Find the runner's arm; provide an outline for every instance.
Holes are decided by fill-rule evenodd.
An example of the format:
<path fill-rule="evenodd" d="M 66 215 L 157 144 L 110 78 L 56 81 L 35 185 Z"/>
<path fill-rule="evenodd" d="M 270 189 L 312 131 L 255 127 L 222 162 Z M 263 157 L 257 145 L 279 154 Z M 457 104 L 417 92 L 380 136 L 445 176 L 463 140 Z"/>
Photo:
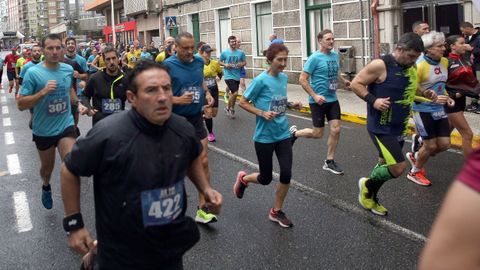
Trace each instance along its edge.
<path fill-rule="evenodd" d="M 264 111 L 257 108 L 244 96 L 242 96 L 240 100 L 239 106 L 245 110 L 251 113 L 261 117 L 269 121 L 273 119 L 278 114 L 272 111 Z"/>
<path fill-rule="evenodd" d="M 98 54 L 92 62 L 91 61 L 91 66 L 95 67 L 98 71 L 99 68 L 97 64 L 99 60 L 97 59 L 101 56 L 99 55 Z"/>
<path fill-rule="evenodd" d="M 342 82 L 345 86 L 348 89 L 346 90 L 351 90 L 351 82 L 348 80 L 347 80 L 343 77 L 341 72 L 339 71 L 337 76 L 338 80 Z"/>
<path fill-rule="evenodd" d="M 351 83 L 351 88 L 354 93 L 359 97 L 365 100 L 366 97 L 369 93 L 367 86 L 372 83 L 379 81 L 380 77 L 386 73 L 385 63 L 381 60 L 373 60 L 359 72 Z"/>
<path fill-rule="evenodd" d="M 80 212 L 80 177 L 75 175 L 66 167 L 65 163 L 62 163 L 61 172 L 61 192 L 66 216 Z"/>
<path fill-rule="evenodd" d="M 39 102 L 42 98 L 50 93 L 46 86 L 45 88 L 44 88 L 38 92 L 32 95 L 24 96 L 20 94 L 20 96 L 17 102 L 17 106 L 20 111 L 21 111 L 32 108 Z"/>
<path fill-rule="evenodd" d="M 310 85 L 309 78 L 310 78 L 310 74 L 304 71 L 302 71 L 302 72 L 299 79 L 300 86 L 301 85 L 305 92 L 312 97 L 314 97 L 316 94 L 313 89 Z"/>
<path fill-rule="evenodd" d="M 442 270 L 445 269 L 479 269 L 480 265 L 480 214 L 480 194 L 460 181 L 455 181 L 449 191 L 433 226 L 429 238 L 420 258 L 419 265 L 419 270 L 434 269 Z"/>
<path fill-rule="evenodd" d="M 187 175 L 192 182 L 196 187 L 199 192 L 204 195 L 207 202 L 209 209 L 215 214 L 219 214 L 221 206 L 223 202 L 223 198 L 221 194 L 217 191 L 212 188 L 210 184 L 207 180 L 204 171 L 201 159 L 203 158 L 199 155 L 192 163 L 190 167 L 187 171 Z"/>

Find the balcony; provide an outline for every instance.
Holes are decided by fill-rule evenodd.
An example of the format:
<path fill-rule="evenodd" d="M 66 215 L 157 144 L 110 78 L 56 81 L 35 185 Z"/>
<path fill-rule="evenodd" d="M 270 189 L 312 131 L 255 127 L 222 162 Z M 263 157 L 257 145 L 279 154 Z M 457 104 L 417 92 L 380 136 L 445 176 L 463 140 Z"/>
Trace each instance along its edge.
<path fill-rule="evenodd" d="M 153 0 L 125 0 L 124 3 L 124 7 L 126 16 L 130 16 L 130 17 L 138 14 L 147 13 L 158 13 L 159 11 L 159 7 L 158 0 L 157 1 Z"/>

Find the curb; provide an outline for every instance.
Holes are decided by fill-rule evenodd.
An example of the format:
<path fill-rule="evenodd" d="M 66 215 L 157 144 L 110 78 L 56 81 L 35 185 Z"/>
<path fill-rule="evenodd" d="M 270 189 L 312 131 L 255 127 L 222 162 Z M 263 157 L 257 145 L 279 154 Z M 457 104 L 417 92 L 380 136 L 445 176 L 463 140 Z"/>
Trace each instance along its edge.
<path fill-rule="evenodd" d="M 367 121 L 366 116 L 345 112 L 341 112 L 341 120 L 348 122 L 356 123 L 357 124 L 366 125 Z M 453 131 L 450 137 L 451 142 L 451 146 L 458 149 L 462 149 L 462 140 L 461 136 L 458 131 Z M 473 148 L 480 147 L 480 135 L 474 135 L 472 140 Z M 311 113 L 309 106 L 303 106 L 303 108 L 299 110 L 292 110 L 299 112 L 310 115 Z M 415 127 L 413 124 L 409 123 L 407 126 L 408 131 L 406 132 L 410 135 L 415 134 Z M 223 97 L 225 92 L 223 91 L 219 91 L 219 96 Z M 238 100 L 240 97 L 238 95 Z"/>

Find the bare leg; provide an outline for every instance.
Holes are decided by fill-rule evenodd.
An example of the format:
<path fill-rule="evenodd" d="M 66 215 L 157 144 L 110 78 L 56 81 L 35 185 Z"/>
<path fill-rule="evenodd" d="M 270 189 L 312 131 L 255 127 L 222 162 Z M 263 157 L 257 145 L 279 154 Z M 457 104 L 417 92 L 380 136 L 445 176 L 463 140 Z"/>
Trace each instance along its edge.
<path fill-rule="evenodd" d="M 327 159 L 332 160 L 334 159 L 335 152 L 339 141 L 341 127 L 340 120 L 332 120 L 328 122 L 330 127 L 330 132 L 327 144 Z"/>

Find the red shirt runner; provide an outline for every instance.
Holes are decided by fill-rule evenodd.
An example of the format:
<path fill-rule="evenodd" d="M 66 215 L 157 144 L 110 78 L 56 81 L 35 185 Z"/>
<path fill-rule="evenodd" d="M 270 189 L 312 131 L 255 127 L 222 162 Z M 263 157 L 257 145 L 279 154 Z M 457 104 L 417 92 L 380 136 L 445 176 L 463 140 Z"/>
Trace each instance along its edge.
<path fill-rule="evenodd" d="M 15 68 L 17 60 L 21 57 L 17 54 L 13 55 L 14 54 L 10 54 L 5 57 L 5 62 L 7 67 L 7 71 L 11 72 L 15 72 Z"/>

